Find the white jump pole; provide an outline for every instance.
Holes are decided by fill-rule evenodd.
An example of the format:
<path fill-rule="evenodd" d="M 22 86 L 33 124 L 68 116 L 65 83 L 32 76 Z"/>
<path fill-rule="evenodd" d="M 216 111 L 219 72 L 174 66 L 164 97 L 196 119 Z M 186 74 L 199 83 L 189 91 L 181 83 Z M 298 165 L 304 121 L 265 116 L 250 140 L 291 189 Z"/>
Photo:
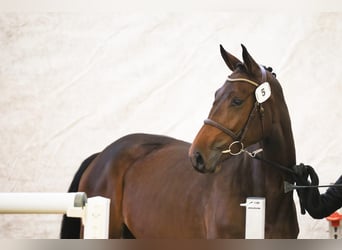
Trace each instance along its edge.
<path fill-rule="evenodd" d="M 265 198 L 261 197 L 248 197 L 246 201 L 246 203 L 240 205 L 246 207 L 246 215 L 245 234 L 245 238 L 248 239 L 264 239 L 265 233 L 265 202 L 266 204 Z"/>
<path fill-rule="evenodd" d="M 80 213 L 82 209 L 86 204 L 87 198 L 85 193 L 80 192 L 76 193 L 0 193 L 0 213 L 15 214 L 68 214 L 68 211 L 72 213 L 77 217 L 82 217 L 82 214 L 77 215 L 76 211 L 79 210 Z"/>
<path fill-rule="evenodd" d="M 110 203 L 110 199 L 98 196 L 97 197 L 87 198 L 86 194 L 82 192 L 78 192 L 76 193 L 0 193 L 0 214 L 66 214 L 68 217 L 81 218 L 84 226 L 84 239 L 107 239 L 108 237 Z"/>

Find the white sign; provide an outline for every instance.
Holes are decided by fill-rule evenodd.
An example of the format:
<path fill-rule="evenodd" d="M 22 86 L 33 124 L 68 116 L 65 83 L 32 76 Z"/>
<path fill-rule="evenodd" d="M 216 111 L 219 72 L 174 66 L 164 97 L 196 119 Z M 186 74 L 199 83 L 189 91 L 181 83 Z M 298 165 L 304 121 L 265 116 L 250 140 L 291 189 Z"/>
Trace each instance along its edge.
<path fill-rule="evenodd" d="M 265 213 L 266 201 L 264 197 L 248 197 L 245 204 L 239 204 L 246 207 L 245 238 L 248 239 L 264 239 L 265 233 Z"/>
<path fill-rule="evenodd" d="M 265 82 L 261 84 L 261 85 L 256 88 L 255 93 L 256 98 L 258 102 L 258 103 L 262 103 L 266 101 L 271 95 L 271 90 L 270 86 L 268 82 Z"/>

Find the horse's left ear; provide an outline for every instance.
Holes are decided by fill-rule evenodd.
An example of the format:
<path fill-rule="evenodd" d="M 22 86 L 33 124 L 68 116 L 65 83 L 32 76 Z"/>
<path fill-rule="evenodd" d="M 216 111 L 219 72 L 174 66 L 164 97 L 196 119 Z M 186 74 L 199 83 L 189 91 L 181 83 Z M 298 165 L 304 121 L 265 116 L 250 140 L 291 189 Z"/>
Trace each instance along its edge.
<path fill-rule="evenodd" d="M 242 43 L 241 45 L 243 50 L 242 54 L 245 66 L 246 66 L 247 71 L 251 74 L 257 74 L 255 73 L 260 72 L 260 68 L 259 66 L 251 56 L 248 52 L 246 48 Z"/>

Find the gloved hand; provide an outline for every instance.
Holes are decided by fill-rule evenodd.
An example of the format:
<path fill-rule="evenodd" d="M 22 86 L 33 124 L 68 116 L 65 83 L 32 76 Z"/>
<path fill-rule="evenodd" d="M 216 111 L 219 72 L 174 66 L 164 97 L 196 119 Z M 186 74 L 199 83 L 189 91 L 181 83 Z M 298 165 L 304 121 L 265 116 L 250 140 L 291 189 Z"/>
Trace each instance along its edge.
<path fill-rule="evenodd" d="M 313 185 L 311 186 L 319 185 L 319 179 L 317 174 L 314 169 L 310 166 L 308 165 L 304 165 L 302 162 L 301 164 L 293 166 L 292 169 L 294 170 L 295 174 L 294 176 L 296 184 L 300 186 L 308 186 Z M 307 178 L 310 177 L 310 180 Z"/>
<path fill-rule="evenodd" d="M 319 179 L 317 174 L 314 169 L 310 166 L 309 165 L 305 165 L 301 163 L 301 164 L 293 166 L 292 169 L 294 170 L 295 174 L 294 176 L 295 182 L 298 186 L 314 186 L 319 185 Z M 310 213 L 311 210 L 316 208 L 315 207 L 319 205 L 320 194 L 318 188 L 301 188 L 296 190 L 299 197 L 301 208 L 301 213 L 305 215 L 305 210 L 306 210 Z"/>

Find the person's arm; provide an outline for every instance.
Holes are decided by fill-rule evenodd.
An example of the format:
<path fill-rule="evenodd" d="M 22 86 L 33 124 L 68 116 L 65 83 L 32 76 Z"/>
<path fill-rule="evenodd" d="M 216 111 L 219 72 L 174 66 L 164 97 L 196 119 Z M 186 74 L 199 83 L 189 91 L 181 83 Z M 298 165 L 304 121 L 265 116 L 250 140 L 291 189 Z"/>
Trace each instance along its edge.
<path fill-rule="evenodd" d="M 342 206 L 342 188 L 338 187 L 330 187 L 325 193 L 321 194 L 317 188 L 308 188 L 297 190 L 297 192 L 301 202 L 301 204 L 310 215 L 312 217 L 316 219 L 321 219 L 328 216 Z M 318 177 L 316 173 L 312 167 L 306 165 L 300 164 L 293 167 L 296 173 L 295 180 L 298 185 L 313 185 L 311 186 L 319 185 L 319 181 Z M 341 175 L 335 184 L 342 184 L 342 177 Z M 308 176 L 310 176 L 311 182 L 308 180 Z"/>
<path fill-rule="evenodd" d="M 315 199 L 315 193 L 311 194 L 311 200 L 313 201 L 308 200 L 308 205 L 307 210 L 310 215 L 314 218 L 320 219 L 328 216 L 338 209 L 342 207 L 342 188 L 340 187 L 331 187 L 325 192 L 326 193 L 320 194 L 318 202 L 317 201 L 317 196 Z M 337 180 L 335 184 L 342 184 L 342 176 L 340 176 L 338 180 Z M 308 198 L 310 199 L 310 195 Z"/>

